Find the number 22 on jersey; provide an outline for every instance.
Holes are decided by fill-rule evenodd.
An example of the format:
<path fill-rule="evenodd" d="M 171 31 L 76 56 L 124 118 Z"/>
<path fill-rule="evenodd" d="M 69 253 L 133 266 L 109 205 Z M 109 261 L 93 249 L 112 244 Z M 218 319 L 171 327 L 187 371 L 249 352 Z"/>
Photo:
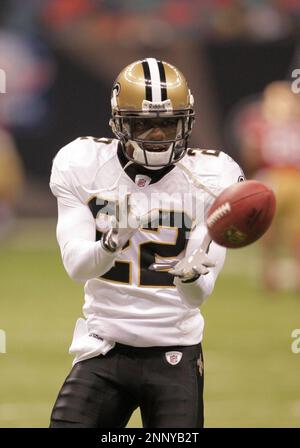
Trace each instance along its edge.
<path fill-rule="evenodd" d="M 141 287 L 174 287 L 173 282 L 173 276 L 166 272 L 149 271 L 149 266 L 157 261 L 157 259 L 171 259 L 176 258 L 185 250 L 189 234 L 192 227 L 192 221 L 190 217 L 182 211 L 167 210 L 160 210 L 159 217 L 159 225 L 155 228 L 147 226 L 137 231 L 129 241 L 123 248 L 122 255 L 122 259 L 117 259 L 114 266 L 106 273 L 101 278 L 108 281 L 126 285 L 135 283 Z M 99 213 L 103 212 L 103 206 L 97 204 L 97 198 L 93 197 L 88 203 L 89 207 L 92 212 L 96 221 Z M 102 234 L 97 228 L 96 233 L 96 240 L 100 240 Z M 109 207 L 105 206 L 105 210 L 114 211 L 114 203 Z M 137 270 L 134 275 L 133 270 Z"/>

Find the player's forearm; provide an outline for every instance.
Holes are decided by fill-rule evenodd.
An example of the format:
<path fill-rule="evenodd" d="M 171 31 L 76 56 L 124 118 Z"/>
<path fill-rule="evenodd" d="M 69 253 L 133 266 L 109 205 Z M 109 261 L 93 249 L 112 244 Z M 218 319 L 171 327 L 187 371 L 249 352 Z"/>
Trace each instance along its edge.
<path fill-rule="evenodd" d="M 193 308 L 197 308 L 202 305 L 205 300 L 210 296 L 214 288 L 215 280 L 215 276 L 210 272 L 205 275 L 201 275 L 198 279 L 192 282 L 188 283 L 182 282 L 179 278 L 175 278 L 174 283 L 180 296 L 182 301 L 189 307 Z"/>
<path fill-rule="evenodd" d="M 79 282 L 85 282 L 90 279 L 99 277 L 111 269 L 119 252 L 112 253 L 103 248 L 100 241 L 95 241 L 96 228 L 95 224 L 95 220 L 87 205 L 80 202 L 74 195 L 60 187 L 60 190 L 55 189 L 55 193 L 60 195 L 58 198 L 58 211 L 57 238 L 60 248 L 64 267 L 71 278 Z"/>
<path fill-rule="evenodd" d="M 99 277 L 108 271 L 114 264 L 117 254 L 106 251 L 102 246 L 100 241 L 95 242 L 76 239 L 74 239 L 67 242 L 61 251 L 64 267 L 71 278 L 79 282 L 85 282 L 90 279 Z"/>

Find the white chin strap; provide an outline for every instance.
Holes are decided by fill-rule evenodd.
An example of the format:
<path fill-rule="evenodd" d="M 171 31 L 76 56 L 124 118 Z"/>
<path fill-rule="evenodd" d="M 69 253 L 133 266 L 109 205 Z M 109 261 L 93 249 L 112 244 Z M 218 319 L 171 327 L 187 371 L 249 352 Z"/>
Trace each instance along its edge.
<path fill-rule="evenodd" d="M 147 158 L 146 162 L 144 152 L 137 142 L 130 140 L 129 141 L 134 150 L 133 153 L 133 159 L 138 163 L 145 165 L 147 169 L 151 169 L 154 170 L 163 168 L 167 164 L 169 163 L 172 151 L 173 144 L 172 142 L 167 150 L 161 152 L 157 152 L 146 150 Z M 147 166 L 149 165 L 156 165 L 154 166 Z"/>

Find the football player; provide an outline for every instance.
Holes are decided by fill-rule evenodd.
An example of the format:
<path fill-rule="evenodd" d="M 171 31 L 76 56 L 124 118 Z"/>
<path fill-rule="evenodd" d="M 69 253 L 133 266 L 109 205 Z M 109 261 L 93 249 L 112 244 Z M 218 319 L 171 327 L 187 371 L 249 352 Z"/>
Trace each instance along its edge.
<path fill-rule="evenodd" d="M 243 176 L 241 169 L 227 154 L 216 150 L 188 149 L 188 141 L 194 122 L 194 101 L 183 74 L 171 64 L 151 58 L 130 63 L 119 75 L 112 88 L 112 116 L 110 123 L 116 139 L 81 137 L 62 148 L 54 159 L 50 184 L 58 203 L 57 237 L 65 269 L 72 279 L 84 283 L 85 301 L 83 309 L 84 317 L 77 321 L 70 350 L 75 356 L 72 370 L 61 388 L 51 416 L 51 427 L 125 427 L 134 410 L 139 406 L 144 427 L 184 427 L 199 428 L 203 426 L 203 358 L 201 346 L 204 323 L 199 308 L 213 290 L 216 279 L 225 259 L 225 249 L 210 241 L 205 224 L 205 216 L 216 195 Z"/>

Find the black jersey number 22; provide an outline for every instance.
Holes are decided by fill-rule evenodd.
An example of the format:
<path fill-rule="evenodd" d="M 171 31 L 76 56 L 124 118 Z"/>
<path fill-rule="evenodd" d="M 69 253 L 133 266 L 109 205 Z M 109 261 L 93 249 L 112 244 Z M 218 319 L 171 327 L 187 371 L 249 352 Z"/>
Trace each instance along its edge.
<path fill-rule="evenodd" d="M 155 228 L 145 228 L 150 232 L 159 232 L 160 229 L 165 228 L 169 231 L 175 231 L 176 239 L 173 243 L 168 243 L 164 241 L 155 241 L 151 240 L 151 235 L 149 235 L 149 240 L 139 244 L 138 249 L 138 286 L 145 287 L 173 287 L 173 276 L 166 272 L 158 272 L 149 270 L 149 266 L 156 261 L 156 256 L 164 258 L 176 258 L 186 247 L 188 234 L 192 225 L 192 221 L 184 212 L 176 211 L 168 211 L 168 225 L 164 226 L 165 211 L 160 211 L 159 227 Z M 112 268 L 100 278 L 110 281 L 123 284 L 132 284 L 132 266 L 133 260 L 117 260 Z M 100 211 L 96 205 L 96 199 L 93 203 L 89 203 L 90 208 L 95 218 Z M 98 230 L 95 238 L 99 240 L 102 235 Z M 130 242 L 122 249 L 125 250 Z"/>

